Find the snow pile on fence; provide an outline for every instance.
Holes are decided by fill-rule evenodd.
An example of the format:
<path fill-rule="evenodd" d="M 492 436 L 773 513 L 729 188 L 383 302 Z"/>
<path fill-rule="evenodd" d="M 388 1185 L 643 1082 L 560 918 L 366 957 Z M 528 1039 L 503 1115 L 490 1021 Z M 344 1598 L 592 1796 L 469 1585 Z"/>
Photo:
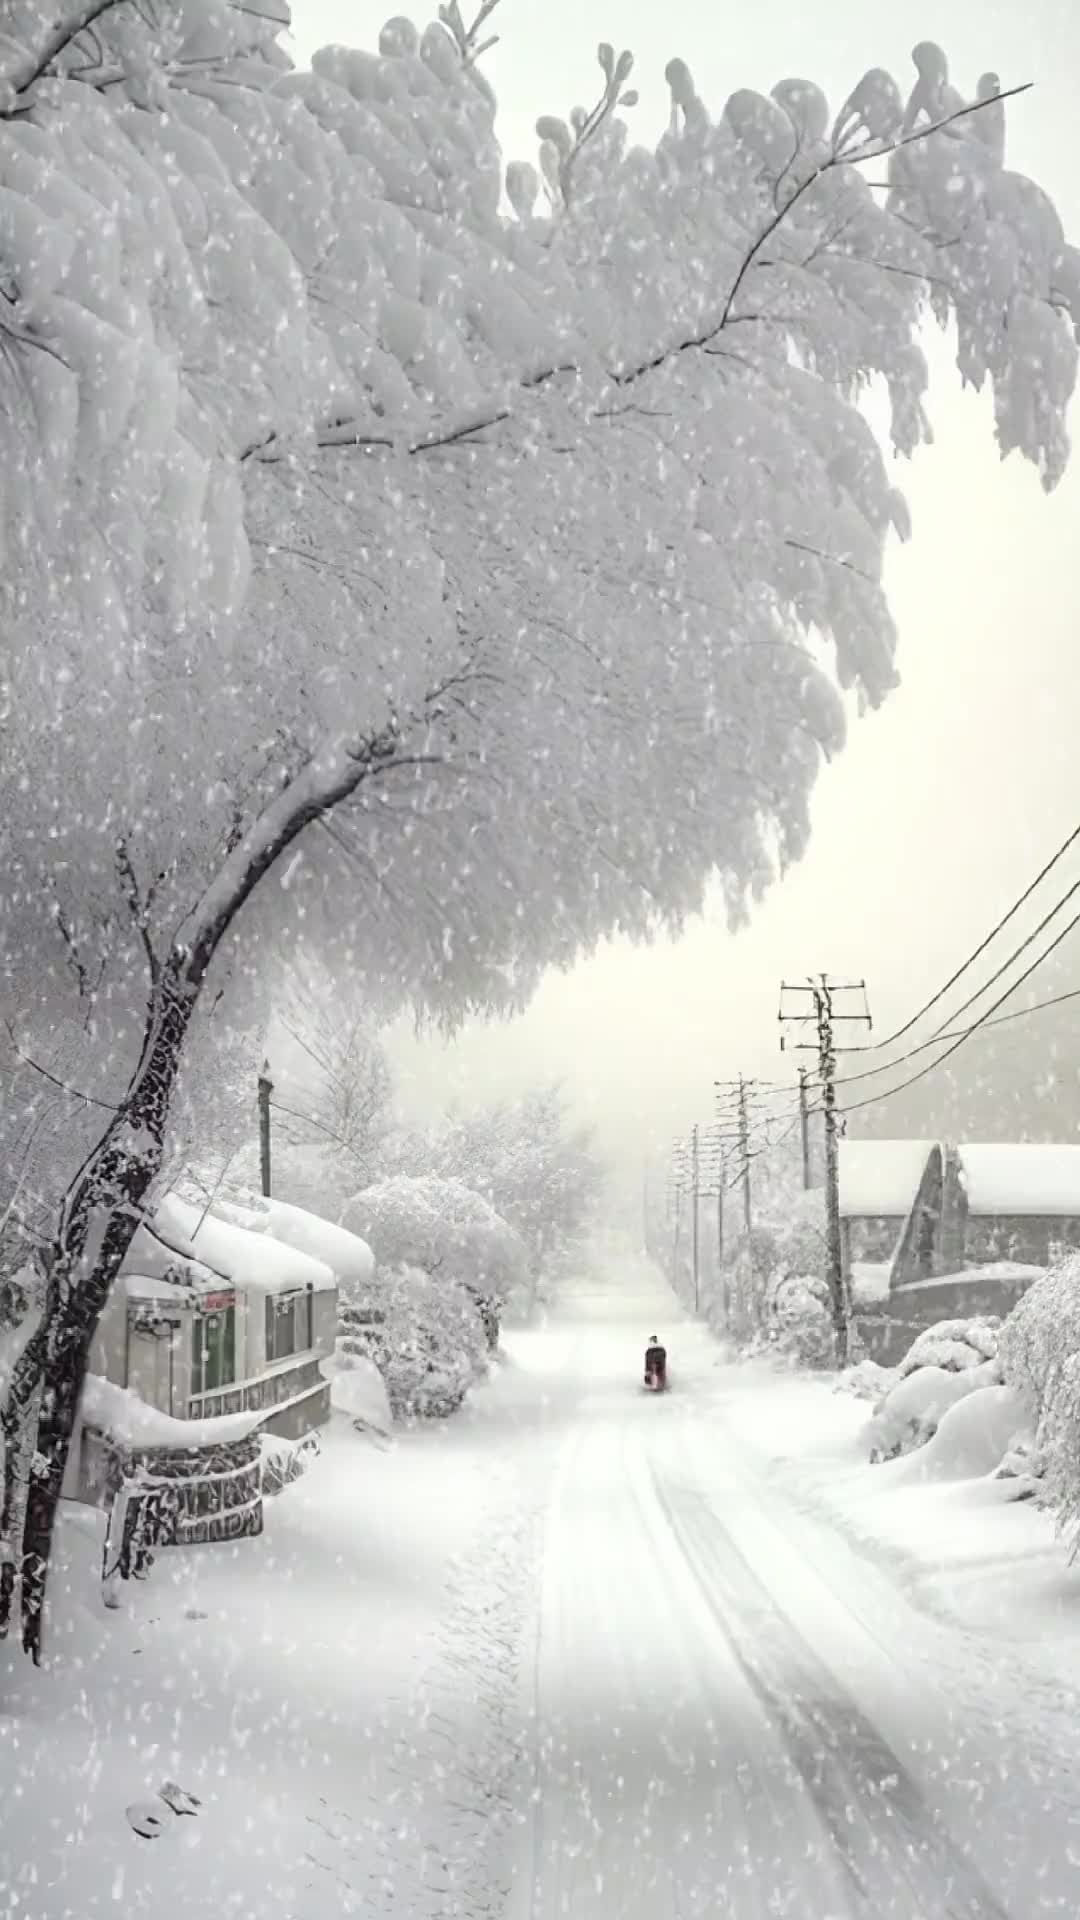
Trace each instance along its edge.
<path fill-rule="evenodd" d="M 149 1405 L 135 1393 L 91 1373 L 84 1383 L 79 1412 L 84 1425 L 92 1426 L 128 1450 L 209 1447 L 240 1440 L 251 1434 L 265 1417 L 265 1411 L 255 1410 L 202 1419 L 179 1419 Z"/>

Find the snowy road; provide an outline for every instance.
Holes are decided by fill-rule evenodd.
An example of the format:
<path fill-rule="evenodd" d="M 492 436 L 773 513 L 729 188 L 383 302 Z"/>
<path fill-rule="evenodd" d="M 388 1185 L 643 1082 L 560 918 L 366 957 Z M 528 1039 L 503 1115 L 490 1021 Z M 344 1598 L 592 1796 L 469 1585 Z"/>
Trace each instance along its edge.
<path fill-rule="evenodd" d="M 976 1674 L 967 1693 L 937 1682 L 933 1650 L 917 1631 L 900 1647 L 875 1632 L 873 1568 L 857 1574 L 832 1554 L 828 1531 L 797 1516 L 704 1407 L 718 1403 L 715 1350 L 693 1327 L 671 1330 L 674 1390 L 662 1401 L 634 1388 L 638 1352 L 657 1321 L 665 1334 L 662 1300 L 647 1292 L 634 1299 L 595 1293 L 574 1299 L 573 1370 L 581 1393 L 567 1429 L 549 1510 L 542 1593 L 527 1690 L 534 1732 L 525 1844 L 518 1866 L 509 1920 L 626 1920 L 732 1916 L 732 1920 L 1016 1920 L 1077 1909 L 1074 1810 L 1030 1800 L 1042 1760 L 1024 1756 L 1025 1730 L 989 1702 Z"/>

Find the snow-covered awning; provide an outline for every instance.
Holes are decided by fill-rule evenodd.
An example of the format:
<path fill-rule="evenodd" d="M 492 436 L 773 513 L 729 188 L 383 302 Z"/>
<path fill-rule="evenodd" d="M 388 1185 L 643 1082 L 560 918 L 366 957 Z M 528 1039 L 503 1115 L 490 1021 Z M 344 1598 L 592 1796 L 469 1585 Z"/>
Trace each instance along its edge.
<path fill-rule="evenodd" d="M 870 1141 L 843 1139 L 839 1145 L 839 1173 L 840 1209 L 842 1217 L 905 1218 L 909 1213 L 935 1142 L 902 1140 Z"/>
<path fill-rule="evenodd" d="M 1080 1146 L 1030 1143 L 961 1144 L 958 1150 L 969 1213 L 976 1216 L 1080 1217 Z"/>

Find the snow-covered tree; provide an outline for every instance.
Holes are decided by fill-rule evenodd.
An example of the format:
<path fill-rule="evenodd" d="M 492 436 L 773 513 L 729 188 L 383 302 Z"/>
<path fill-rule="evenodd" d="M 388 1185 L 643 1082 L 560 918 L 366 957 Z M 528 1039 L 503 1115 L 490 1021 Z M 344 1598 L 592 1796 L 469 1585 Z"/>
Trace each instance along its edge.
<path fill-rule="evenodd" d="M 502 1306 L 526 1285 L 528 1266 L 526 1249 L 520 1238 L 483 1198 L 458 1180 L 400 1175 L 380 1181 L 353 1196 L 342 1211 L 341 1224 L 358 1235 L 371 1247 L 378 1269 L 416 1268 L 466 1287 L 482 1319 L 491 1344 L 495 1344 Z"/>
<path fill-rule="evenodd" d="M 59 9 L 13 0 L 0 49 L 0 404 L 3 432 L 0 736 L 0 984 L 22 1053 L 62 1034 L 82 1122 L 46 1244 L 47 1311 L 11 1379 L 0 1522 L 0 1626 L 21 1573 L 25 1640 L 36 1651 L 55 1506 L 92 1330 L 163 1159 L 169 1107 L 193 1026 L 242 1002 L 268 940 L 331 938 L 355 968 L 443 1011 L 522 1000 L 540 971 L 607 933 L 679 925 L 715 873 L 735 914 L 805 845 L 812 780 L 843 737 L 842 688 L 876 703 L 894 683 L 894 635 L 879 581 L 885 542 L 905 513 L 858 400 L 873 379 L 889 389 L 894 443 L 908 453 L 928 436 L 919 330 L 928 307 L 956 323 L 963 377 L 992 385 L 1002 451 L 1020 450 L 1052 485 L 1064 466 L 1080 274 L 1046 198 L 1003 164 L 1004 104 L 985 97 L 969 112 L 925 60 L 906 115 L 895 83 L 862 81 L 835 121 L 816 86 L 784 80 L 769 98 L 742 91 L 710 117 L 683 62 L 671 63 L 672 126 L 655 153 L 625 147 L 628 60 L 605 48 L 602 112 L 542 123 L 546 210 L 530 167 L 501 168 L 491 97 L 463 28 L 390 22 L 374 55 L 329 48 L 296 74 L 276 45 L 285 7 L 188 0 Z M 19 1524 L 14 1439 L 36 1406 L 26 1525 Z"/>
<path fill-rule="evenodd" d="M 531 1090 L 517 1100 L 451 1112 L 445 1123 L 422 1134 L 407 1134 L 387 1142 L 386 1159 L 403 1169 L 460 1181 L 482 1196 L 524 1241 L 533 1274 L 582 1244 L 592 1225 L 604 1186 L 604 1173 L 588 1129 L 575 1121 L 560 1087 L 553 1085 Z"/>

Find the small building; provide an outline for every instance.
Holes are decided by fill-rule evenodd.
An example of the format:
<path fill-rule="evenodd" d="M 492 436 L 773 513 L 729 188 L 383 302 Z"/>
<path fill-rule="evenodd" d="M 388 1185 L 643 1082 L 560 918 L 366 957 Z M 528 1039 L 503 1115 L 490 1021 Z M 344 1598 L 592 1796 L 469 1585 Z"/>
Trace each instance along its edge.
<path fill-rule="evenodd" d="M 1070 1248 L 1080 1247 L 1080 1146 L 1028 1143 L 843 1142 L 839 1151 L 843 1250 L 867 1340 L 876 1358 L 896 1360 L 920 1329 L 942 1319 L 987 1314 L 1005 1317 L 1035 1278 Z"/>
<path fill-rule="evenodd" d="M 331 1393 L 319 1363 L 334 1352 L 337 1320 L 337 1279 L 328 1265 L 265 1231 L 256 1232 L 169 1195 L 160 1203 L 152 1223 L 139 1227 L 96 1333 L 89 1369 L 117 1387 L 132 1389 L 146 1405 L 179 1420 L 206 1420 L 237 1413 L 260 1412 L 263 1430 L 294 1438 L 327 1420 Z"/>

